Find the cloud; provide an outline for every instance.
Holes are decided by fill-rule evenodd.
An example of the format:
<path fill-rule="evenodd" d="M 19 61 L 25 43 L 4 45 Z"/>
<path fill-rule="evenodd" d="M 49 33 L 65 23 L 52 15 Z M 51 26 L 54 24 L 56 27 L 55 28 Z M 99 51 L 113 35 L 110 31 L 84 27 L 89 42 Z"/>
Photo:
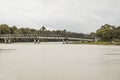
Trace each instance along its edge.
<path fill-rule="evenodd" d="M 14 25 L 24 27 L 29 27 L 38 29 L 42 26 L 44 25 L 53 29 L 66 29 L 70 31 L 73 31 L 87 33 L 95 31 L 102 25 L 107 23 L 113 25 L 120 25 L 119 20 L 120 22 L 120 16 L 119 18 L 120 10 L 119 11 L 120 4 L 119 6 L 120 2 L 119 0 L 0 0 L 0 23 L 4 23 L 10 25 Z"/>

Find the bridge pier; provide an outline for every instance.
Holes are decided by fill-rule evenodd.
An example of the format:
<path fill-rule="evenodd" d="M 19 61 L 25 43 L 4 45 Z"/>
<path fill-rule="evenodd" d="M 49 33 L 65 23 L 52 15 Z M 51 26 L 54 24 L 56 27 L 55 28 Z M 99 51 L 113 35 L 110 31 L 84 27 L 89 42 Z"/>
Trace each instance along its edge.
<path fill-rule="evenodd" d="M 11 44 L 11 39 L 9 38 L 7 39 L 6 37 L 4 40 L 5 44 Z"/>
<path fill-rule="evenodd" d="M 62 39 L 63 45 L 65 43 L 64 39 Z"/>
<path fill-rule="evenodd" d="M 39 38 L 37 41 L 38 45 L 40 42 Z"/>
<path fill-rule="evenodd" d="M 9 37 L 8 42 L 10 45 L 11 43 L 11 39 Z"/>
<path fill-rule="evenodd" d="M 37 39 L 34 39 L 34 43 L 35 45 L 37 41 L 35 40 Z"/>
<path fill-rule="evenodd" d="M 66 40 L 66 43 L 68 43 L 68 40 Z"/>
<path fill-rule="evenodd" d="M 63 39 L 62 42 L 63 40 L 63 44 L 67 44 L 68 42 L 68 40 Z"/>
<path fill-rule="evenodd" d="M 34 37 L 34 44 L 39 44 L 40 43 L 40 39 L 35 39 Z"/>
<path fill-rule="evenodd" d="M 5 44 L 7 44 L 7 39 L 4 39 Z"/>

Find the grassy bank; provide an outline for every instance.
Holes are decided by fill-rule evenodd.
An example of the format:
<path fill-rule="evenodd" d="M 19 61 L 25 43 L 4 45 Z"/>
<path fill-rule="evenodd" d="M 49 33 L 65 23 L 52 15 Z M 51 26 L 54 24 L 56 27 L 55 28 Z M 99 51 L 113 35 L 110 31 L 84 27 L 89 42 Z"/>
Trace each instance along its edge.
<path fill-rule="evenodd" d="M 108 42 L 102 41 L 98 41 L 96 42 L 71 42 L 68 44 L 89 44 L 102 45 L 120 45 L 120 42 Z"/>

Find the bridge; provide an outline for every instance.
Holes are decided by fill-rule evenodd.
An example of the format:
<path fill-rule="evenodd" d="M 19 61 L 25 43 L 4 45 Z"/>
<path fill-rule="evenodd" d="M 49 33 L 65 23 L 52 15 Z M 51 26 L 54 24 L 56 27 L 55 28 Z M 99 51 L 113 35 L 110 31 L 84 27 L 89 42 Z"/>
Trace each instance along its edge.
<path fill-rule="evenodd" d="M 40 43 L 40 39 L 51 39 L 60 40 L 64 43 L 68 43 L 68 41 L 78 41 L 85 42 L 83 41 L 91 42 L 95 41 L 95 38 L 84 38 L 80 37 L 68 36 L 59 35 L 55 35 L 51 34 L 53 35 L 49 34 L 0 34 L 0 39 L 4 39 L 4 42 L 7 43 L 12 43 L 12 40 L 10 39 L 33 39 L 34 43 Z"/>

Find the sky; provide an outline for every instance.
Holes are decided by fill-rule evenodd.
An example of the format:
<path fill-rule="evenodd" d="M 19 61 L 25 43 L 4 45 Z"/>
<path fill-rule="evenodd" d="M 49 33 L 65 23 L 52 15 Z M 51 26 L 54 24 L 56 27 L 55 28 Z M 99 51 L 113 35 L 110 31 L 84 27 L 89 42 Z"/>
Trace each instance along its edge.
<path fill-rule="evenodd" d="M 69 31 L 75 32 L 86 33 L 95 32 L 101 26 L 105 24 L 116 25 L 116 26 L 120 25 L 120 0 L 0 0 L 0 24 L 7 24 L 11 26 L 16 25 L 14 26 L 21 27 L 27 27 L 32 28 L 39 29 L 43 26 L 47 27 L 47 29 L 53 30 L 53 29 L 57 30 L 58 29 L 62 30 L 65 29 Z"/>

